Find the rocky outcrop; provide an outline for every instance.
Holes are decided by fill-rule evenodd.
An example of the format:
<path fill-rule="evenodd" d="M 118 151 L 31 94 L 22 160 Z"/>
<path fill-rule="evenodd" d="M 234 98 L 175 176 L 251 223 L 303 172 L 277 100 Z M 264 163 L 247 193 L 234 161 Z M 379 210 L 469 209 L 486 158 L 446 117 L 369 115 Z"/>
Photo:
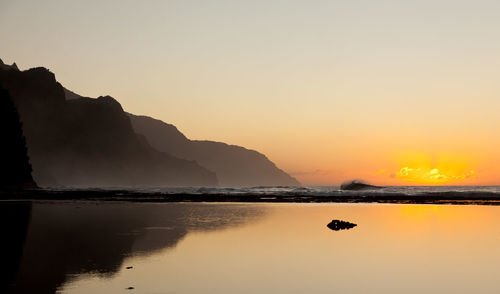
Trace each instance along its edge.
<path fill-rule="evenodd" d="M 327 227 L 334 231 L 345 230 L 351 229 L 357 226 L 356 224 L 345 221 L 339 220 L 335 220 L 334 218 L 327 226 Z"/>

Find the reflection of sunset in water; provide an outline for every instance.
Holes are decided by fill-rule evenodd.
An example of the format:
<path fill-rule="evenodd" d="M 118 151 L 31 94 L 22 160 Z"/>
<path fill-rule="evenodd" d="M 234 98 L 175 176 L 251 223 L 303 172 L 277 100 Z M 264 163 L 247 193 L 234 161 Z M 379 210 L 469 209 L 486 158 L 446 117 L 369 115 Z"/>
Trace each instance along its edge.
<path fill-rule="evenodd" d="M 191 232 L 175 246 L 147 257 L 132 257 L 125 260 L 122 269 L 113 277 L 105 279 L 90 275 L 83 275 L 63 287 L 64 293 L 111 293 L 116 289 L 122 289 L 124 285 L 131 285 L 146 292 L 203 293 L 373 293 L 473 293 L 480 287 L 482 293 L 497 293 L 500 285 L 497 275 L 500 270 L 500 251 L 498 247 L 500 240 L 500 208 L 490 206 L 345 204 L 249 204 L 249 207 L 260 207 L 266 211 L 265 215 L 240 227 L 233 227 L 211 232 Z M 326 225 L 333 219 L 340 219 L 358 224 L 354 229 L 343 231 L 331 231 Z M 125 265 L 134 265 L 134 270 L 126 270 Z"/>
<path fill-rule="evenodd" d="M 428 216 L 430 214 L 443 214 L 446 207 L 447 206 L 433 205 L 401 205 L 401 214 L 406 217 L 416 217 L 420 218 Z"/>

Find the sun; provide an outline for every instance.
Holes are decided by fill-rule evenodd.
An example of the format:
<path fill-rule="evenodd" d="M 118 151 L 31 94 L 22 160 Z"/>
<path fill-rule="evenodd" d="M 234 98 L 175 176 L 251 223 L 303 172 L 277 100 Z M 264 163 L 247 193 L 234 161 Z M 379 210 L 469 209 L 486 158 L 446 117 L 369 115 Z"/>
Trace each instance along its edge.
<path fill-rule="evenodd" d="M 422 167 L 411 167 L 405 166 L 400 169 L 399 172 L 393 174 L 393 177 L 403 181 L 418 183 L 423 184 L 444 184 L 458 182 L 473 178 L 477 173 L 473 170 L 468 170 L 466 171 L 450 169 L 445 169 Z"/>
<path fill-rule="evenodd" d="M 466 182 L 476 177 L 477 173 L 474 167 L 474 162 L 470 156 L 462 154 L 444 153 L 437 153 L 437 154 L 418 152 L 407 152 L 399 154 L 397 160 L 399 169 L 388 172 L 384 172 L 394 180 L 422 185 L 442 185 Z"/>

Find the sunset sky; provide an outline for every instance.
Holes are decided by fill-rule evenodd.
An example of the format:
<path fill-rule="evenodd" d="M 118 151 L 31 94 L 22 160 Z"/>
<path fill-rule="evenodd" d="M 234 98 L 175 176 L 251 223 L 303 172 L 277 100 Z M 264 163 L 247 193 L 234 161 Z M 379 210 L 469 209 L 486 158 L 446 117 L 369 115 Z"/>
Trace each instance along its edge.
<path fill-rule="evenodd" d="M 262 152 L 280 167 L 306 185 L 331 185 L 356 178 L 383 185 L 448 184 L 459 185 L 500 185 L 500 1 L 421 0 L 417 1 L 215 1 L 105 1 L 0 0 L 0 58 L 7 63 L 16 62 L 21 69 L 42 66 L 49 68 L 64 86 L 84 96 L 110 95 L 116 98 L 127 112 L 152 116 L 175 125 L 190 139 L 208 139 L 239 145 Z"/>

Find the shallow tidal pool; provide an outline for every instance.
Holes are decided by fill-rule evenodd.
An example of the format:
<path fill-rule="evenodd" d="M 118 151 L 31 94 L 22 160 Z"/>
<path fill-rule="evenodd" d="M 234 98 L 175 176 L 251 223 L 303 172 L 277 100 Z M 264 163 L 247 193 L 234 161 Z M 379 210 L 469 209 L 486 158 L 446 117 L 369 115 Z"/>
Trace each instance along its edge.
<path fill-rule="evenodd" d="M 171 203 L 153 204 L 118 202 L 73 202 L 0 202 L 0 210 L 4 231 L 4 241 L 1 246 L 5 271 L 2 289 L 10 293 L 216 293 L 430 293 L 500 293 L 500 207 L 492 206 L 418 205 L 384 204 L 243 204 Z M 334 231 L 326 226 L 333 218 L 357 224 L 353 229 Z"/>

